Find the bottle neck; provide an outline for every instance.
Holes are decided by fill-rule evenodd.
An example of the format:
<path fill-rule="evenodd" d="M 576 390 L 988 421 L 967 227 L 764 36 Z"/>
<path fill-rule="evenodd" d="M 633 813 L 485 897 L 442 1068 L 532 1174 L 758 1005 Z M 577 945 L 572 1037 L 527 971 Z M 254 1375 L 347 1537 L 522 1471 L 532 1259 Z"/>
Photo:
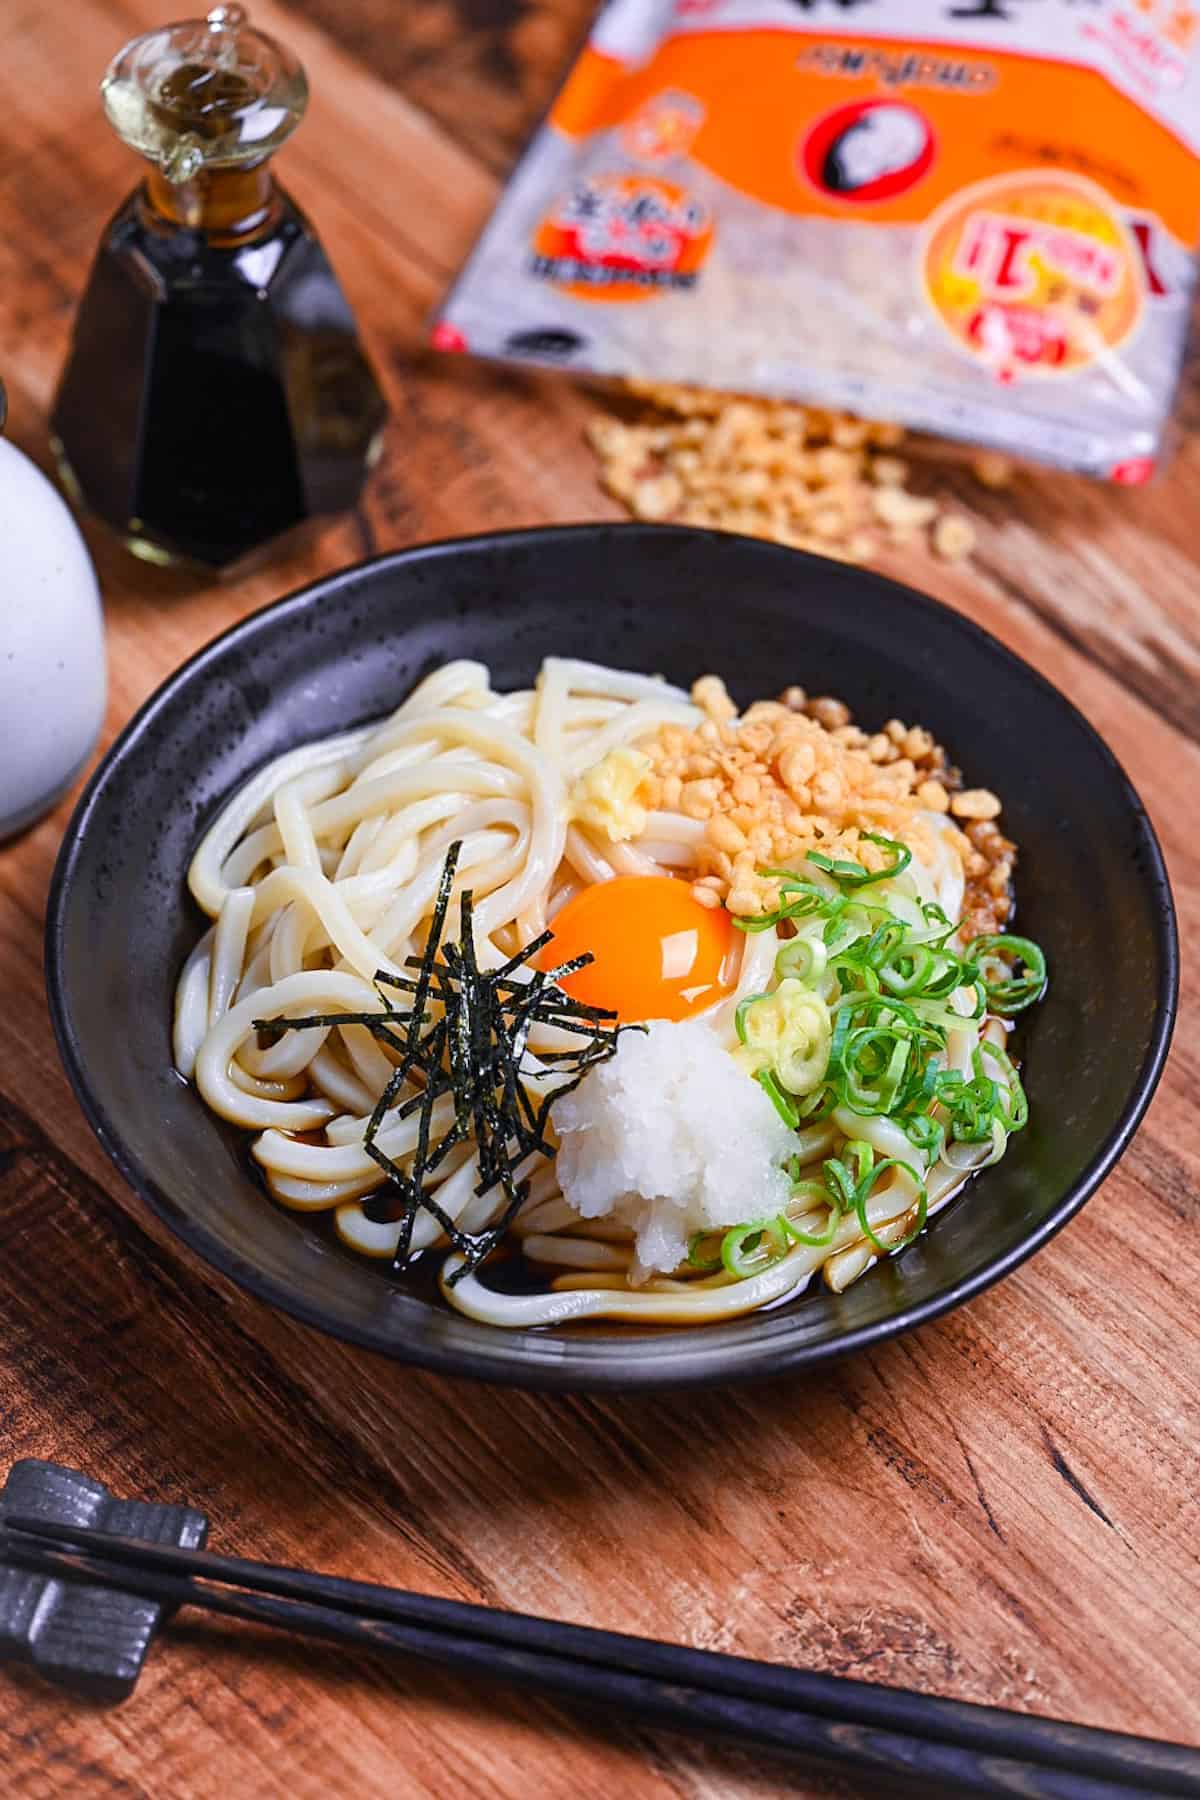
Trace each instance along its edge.
<path fill-rule="evenodd" d="M 279 201 L 269 164 L 264 161 L 249 167 L 202 169 L 191 180 L 178 184 L 171 183 L 158 167 L 150 167 L 144 189 L 144 202 L 154 221 L 204 232 L 219 242 L 244 244 L 271 226 L 278 215 Z"/>

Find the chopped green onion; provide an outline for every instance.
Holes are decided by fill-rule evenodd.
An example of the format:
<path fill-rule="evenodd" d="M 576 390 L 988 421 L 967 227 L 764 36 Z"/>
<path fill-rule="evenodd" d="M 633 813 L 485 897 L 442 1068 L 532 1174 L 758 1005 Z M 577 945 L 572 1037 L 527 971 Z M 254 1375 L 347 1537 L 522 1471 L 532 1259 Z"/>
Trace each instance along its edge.
<path fill-rule="evenodd" d="M 980 1072 L 969 1082 L 956 1073 L 946 1072 L 937 1078 L 937 1097 L 949 1114 L 952 1122 L 951 1137 L 960 1142 L 984 1142 L 991 1134 L 991 1125 L 998 1107 L 998 1088 L 995 1082 Z"/>
<path fill-rule="evenodd" d="M 906 869 L 911 861 L 911 851 L 900 842 L 872 832 L 861 832 L 862 837 L 883 847 L 893 854 L 892 864 L 877 872 L 868 871 L 863 865 L 845 860 L 830 859 L 822 853 L 809 850 L 807 861 L 832 876 L 843 886 L 860 887 L 894 877 Z"/>
<path fill-rule="evenodd" d="M 910 934 L 903 921 L 890 914 L 875 930 L 863 948 L 862 959 L 865 965 L 878 971 L 904 943 Z"/>
<path fill-rule="evenodd" d="M 977 967 L 990 1009 L 1003 1016 L 1009 1016 L 1026 1008 L 1040 998 L 1045 988 L 1047 975 L 1044 953 L 1031 940 L 1006 934 L 991 934 L 975 938 L 968 947 L 968 961 Z"/>
<path fill-rule="evenodd" d="M 818 1088 L 811 1094 L 798 1101 L 797 1108 L 801 1125 L 813 1125 L 826 1118 L 838 1103 L 838 1097 L 833 1087 L 827 1083 Z"/>
<path fill-rule="evenodd" d="M 913 945 L 900 949 L 878 967 L 881 984 L 891 993 L 903 996 L 926 992 L 930 976 L 935 966 L 934 953 L 925 945 Z"/>
<path fill-rule="evenodd" d="M 762 875 L 774 878 L 782 877 L 781 892 L 782 896 L 795 895 L 795 898 L 784 898 L 782 904 L 772 912 L 751 917 L 734 917 L 733 924 L 741 930 L 753 933 L 773 928 L 781 922 L 804 918 L 821 913 L 831 897 L 814 884 L 797 879 L 790 871 L 769 869 L 761 871 Z"/>
<path fill-rule="evenodd" d="M 903 1129 L 914 1147 L 933 1160 L 941 1155 L 945 1141 L 945 1130 L 941 1122 L 928 1113 L 918 1113 L 903 1122 Z"/>
<path fill-rule="evenodd" d="M 1030 941 L 1001 934 L 977 939 L 964 950 L 955 943 L 956 926 L 941 907 L 900 892 L 883 902 L 864 891 L 907 868 L 911 854 L 894 839 L 863 833 L 889 851 L 890 865 L 878 874 L 815 850 L 806 859 L 827 884 L 779 868 L 760 871 L 780 882 L 779 907 L 759 920 L 735 922 L 750 930 L 770 929 L 790 920 L 806 923 L 776 951 L 775 981 L 799 983 L 827 1006 L 832 1025 L 823 1070 L 809 1092 L 791 1094 L 787 1062 L 772 1051 L 773 1061 L 755 1076 L 789 1127 L 807 1127 L 841 1107 L 860 1116 L 887 1118 L 904 1132 L 921 1165 L 942 1161 L 966 1173 L 1002 1156 L 1009 1134 L 1026 1125 L 1029 1107 L 1020 1078 L 1005 1049 L 985 1038 L 975 1049 L 969 1075 L 946 1065 L 952 1034 L 978 1027 L 987 1013 L 1009 1016 L 1035 1001 L 1045 989 L 1045 958 Z M 806 1179 L 793 1167 L 793 1198 L 774 1224 L 739 1227 L 724 1266 L 744 1272 L 769 1266 L 783 1241 L 819 1248 L 832 1244 L 842 1220 L 853 1213 L 866 1240 L 879 1256 L 904 1247 L 922 1230 L 928 1213 L 928 1191 L 920 1168 L 896 1157 L 879 1160 L 865 1140 L 853 1140 L 822 1164 L 823 1180 Z M 889 1170 L 902 1169 L 915 1186 L 914 1225 L 899 1244 L 888 1247 L 871 1226 L 867 1202 Z M 738 1004 L 735 1022 L 739 1041 L 755 1049 L 748 1009 L 771 994 L 750 996 Z M 797 1224 L 824 1207 L 827 1223 L 815 1233 Z M 807 1089 L 818 1072 L 805 1061 L 795 1086 Z"/>
<path fill-rule="evenodd" d="M 844 1103 L 853 1110 L 864 1115 L 887 1114 L 892 1110 L 906 1073 L 913 1041 L 910 1035 L 892 1026 L 867 1026 L 854 1030 L 848 1038 L 843 1060 L 844 1080 Z"/>
<path fill-rule="evenodd" d="M 843 898 L 838 912 L 831 915 L 824 929 L 823 939 L 830 957 L 844 955 L 861 942 L 871 937 L 873 929 L 872 922 L 873 911 Z"/>
<path fill-rule="evenodd" d="M 728 1273 L 738 1279 L 746 1279 L 763 1272 L 782 1259 L 788 1253 L 788 1236 L 779 1218 L 754 1221 L 734 1228 L 724 1235 L 721 1244 L 721 1260 Z"/>
<path fill-rule="evenodd" d="M 1008 1132 L 1021 1131 L 1027 1122 L 1029 1111 L 1027 1098 L 1017 1070 L 1004 1049 L 984 1037 L 975 1053 L 975 1065 L 979 1074 L 983 1076 L 983 1057 L 990 1057 L 1002 1071 L 1008 1091 L 1006 1106 L 1002 1101 L 997 1102 L 996 1114 Z"/>
<path fill-rule="evenodd" d="M 791 977 L 814 986 L 824 976 L 828 963 L 828 951 L 823 941 L 798 936 L 785 942 L 778 951 L 775 962 L 775 977 L 780 980 Z"/>
<path fill-rule="evenodd" d="M 754 1076 L 771 1100 L 776 1110 L 785 1123 L 794 1129 L 799 1128 L 801 1116 L 791 1098 L 783 1092 L 771 1068 L 764 1068 L 757 1071 Z"/>
<path fill-rule="evenodd" d="M 923 996 L 916 996 L 909 1003 L 914 1013 L 922 1023 L 934 1029 L 941 1035 L 978 1021 L 983 1015 L 982 1009 L 978 1007 L 969 1014 L 961 1014 L 952 1008 L 936 1000 L 931 1000 Z"/>
<path fill-rule="evenodd" d="M 689 1265 L 706 1273 L 713 1272 L 722 1266 L 721 1246 L 723 1234 L 719 1232 L 696 1231 L 689 1240 L 687 1258 Z"/>
<path fill-rule="evenodd" d="M 935 948 L 942 948 L 946 942 L 954 933 L 956 928 L 954 923 L 936 902 L 921 902 L 920 911 L 923 923 L 920 928 L 913 928 L 910 934 L 913 941 L 928 943 Z"/>
<path fill-rule="evenodd" d="M 751 1006 L 768 997 L 765 993 L 760 992 L 744 997 L 738 1004 L 735 1011 L 735 1029 L 740 1045 L 747 1045 L 746 1014 Z"/>
<path fill-rule="evenodd" d="M 853 1164 L 854 1180 L 860 1184 L 875 1164 L 875 1152 L 873 1146 L 864 1139 L 847 1140 L 842 1159 Z"/>
<path fill-rule="evenodd" d="M 872 1148 L 862 1140 L 851 1140 L 845 1147 L 845 1158 L 829 1158 L 822 1165 L 826 1183 L 838 1204 L 847 1212 L 853 1208 L 856 1189 L 873 1165 L 874 1153 Z M 846 1158 L 851 1159 L 854 1168 Z"/>
<path fill-rule="evenodd" d="M 747 934 L 756 934 L 774 928 L 785 915 L 781 909 L 774 912 L 750 916 L 734 916 L 731 921 L 735 929 Z"/>
<path fill-rule="evenodd" d="M 812 1179 L 795 1182 L 788 1208 L 780 1217 L 780 1222 L 787 1235 L 796 1242 L 809 1247 L 824 1248 L 832 1242 L 843 1217 L 842 1209 L 823 1183 Z M 801 1230 L 794 1217 L 804 1218 L 816 1208 L 823 1205 L 829 1210 L 825 1229 L 818 1233 L 809 1233 Z"/>
<path fill-rule="evenodd" d="M 864 1235 L 879 1254 L 888 1255 L 907 1247 L 924 1229 L 928 1212 L 928 1194 L 924 1180 L 912 1165 L 894 1158 L 887 1158 L 875 1164 L 859 1184 L 854 1197 L 854 1208 Z M 892 1168 L 899 1168 L 911 1176 L 918 1188 L 918 1208 L 917 1219 L 911 1231 L 899 1242 L 889 1247 L 878 1238 L 867 1217 L 867 1202 L 880 1176 Z"/>

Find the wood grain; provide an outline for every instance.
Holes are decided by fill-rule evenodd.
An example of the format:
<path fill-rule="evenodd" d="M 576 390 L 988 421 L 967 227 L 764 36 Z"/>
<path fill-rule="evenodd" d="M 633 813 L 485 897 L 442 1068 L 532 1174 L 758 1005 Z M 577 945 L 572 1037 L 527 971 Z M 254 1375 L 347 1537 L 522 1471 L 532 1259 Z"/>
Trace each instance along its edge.
<path fill-rule="evenodd" d="M 1010 1281 L 946 1320 L 809 1382 L 671 1399 L 506 1397 L 390 1367 L 265 1311 L 198 1264 L 140 1211 L 83 1124 L 57 1064 L 42 995 L 40 936 L 47 884 L 70 802 L 0 856 L 0 1463 L 33 1453 L 79 1464 L 121 1490 L 205 1507 L 223 1548 L 1135 1731 L 1200 1740 L 1199 1515 L 1195 1496 L 1200 1036 L 1188 994 L 1169 1072 L 1137 1144 L 1080 1220 Z M 359 514 L 234 588 L 193 586 L 137 565 L 89 526 L 109 612 L 111 735 L 176 663 L 225 624 L 312 576 L 375 549 L 491 526 L 609 515 L 579 435 L 591 402 L 567 383 L 437 361 L 423 349 L 426 317 L 487 213 L 508 160 L 550 94 L 588 7 L 515 0 L 309 0 L 255 14 L 297 47 L 315 84 L 311 114 L 282 162 L 351 290 L 393 408 L 386 455 Z M 92 1712 L 22 1678 L 3 1675 L 0 1745 L 4 1792 L 20 1796 L 398 1795 L 728 1797 L 845 1792 L 773 1768 L 414 1671 L 182 1624 L 154 1654 L 136 1699 L 121 1712 Z M 1196 540 L 1200 405 L 1192 379 L 1175 463 L 1159 485 L 1128 493 L 1034 472 L 993 496 L 948 464 L 926 473 L 979 519 L 980 555 L 964 570 L 897 555 L 885 566 L 980 620 L 1072 694 L 1107 738 L 1149 803 L 1172 870 L 1186 944 L 1199 931 L 1200 571 Z M 11 9 L 0 22 L 0 355 L 16 442 L 46 464 L 45 417 L 94 240 L 134 173 L 100 119 L 94 82 L 116 45 L 160 16 L 147 0 L 79 0 L 69 9 Z"/>

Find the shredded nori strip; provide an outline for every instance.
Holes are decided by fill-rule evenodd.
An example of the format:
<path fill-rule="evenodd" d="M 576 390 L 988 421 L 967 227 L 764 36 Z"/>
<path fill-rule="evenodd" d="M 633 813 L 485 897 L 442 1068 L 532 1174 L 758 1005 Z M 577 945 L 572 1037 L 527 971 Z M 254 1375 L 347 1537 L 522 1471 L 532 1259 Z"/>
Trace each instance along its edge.
<path fill-rule="evenodd" d="M 594 960 L 588 952 L 550 971 L 532 971 L 527 981 L 513 976 L 553 940 L 548 930 L 492 972 L 479 969 L 474 936 L 472 891 L 461 892 L 459 942 L 443 942 L 462 842 L 450 845 L 441 873 L 430 930 L 422 955 L 405 961 L 415 977 L 378 970 L 373 980 L 382 1008 L 375 1013 L 333 1013 L 253 1022 L 257 1030 L 272 1042 L 288 1031 L 353 1024 L 363 1026 L 399 1058 L 365 1128 L 363 1147 L 389 1178 L 373 1202 L 388 1197 L 391 1215 L 402 1227 L 392 1269 L 401 1271 L 410 1259 L 412 1230 L 419 1208 L 428 1212 L 464 1261 L 449 1281 L 477 1268 L 499 1243 L 530 1191 L 515 1173 L 529 1154 L 553 1155 L 545 1134 L 551 1108 L 563 1094 L 573 1091 L 593 1067 L 614 1055 L 622 1029 L 614 1012 L 574 1001 L 557 984 Z M 476 1196 L 501 1188 L 505 1202 L 492 1225 L 477 1233 L 466 1233 L 449 1217 L 425 1184 L 454 1148 L 474 1137 L 480 1170 Z M 567 1079 L 535 1103 L 520 1067 L 533 1026 L 552 1025 L 581 1039 L 578 1047 L 540 1053 L 539 1060 Z M 407 1172 L 379 1147 L 377 1137 L 388 1116 L 404 1119 L 418 1112 L 418 1139 Z M 445 1094 L 453 1098 L 454 1120 L 439 1138 L 433 1130 L 434 1107 Z"/>

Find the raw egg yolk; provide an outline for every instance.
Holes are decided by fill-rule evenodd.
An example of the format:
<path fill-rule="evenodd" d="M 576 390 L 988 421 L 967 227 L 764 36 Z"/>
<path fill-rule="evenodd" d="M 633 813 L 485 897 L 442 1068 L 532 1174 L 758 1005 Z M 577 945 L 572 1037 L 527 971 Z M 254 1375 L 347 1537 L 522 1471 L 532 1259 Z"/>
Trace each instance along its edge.
<path fill-rule="evenodd" d="M 566 903 L 551 920 L 553 940 L 540 955 L 539 965 L 548 970 L 590 951 L 595 961 L 561 981 L 564 992 L 583 1003 L 616 1011 L 621 1023 L 685 1019 L 708 1009 L 732 991 L 731 970 L 735 945 L 731 920 L 724 908 L 707 909 L 695 899 L 687 882 L 669 876 L 623 876 L 588 886 Z"/>

